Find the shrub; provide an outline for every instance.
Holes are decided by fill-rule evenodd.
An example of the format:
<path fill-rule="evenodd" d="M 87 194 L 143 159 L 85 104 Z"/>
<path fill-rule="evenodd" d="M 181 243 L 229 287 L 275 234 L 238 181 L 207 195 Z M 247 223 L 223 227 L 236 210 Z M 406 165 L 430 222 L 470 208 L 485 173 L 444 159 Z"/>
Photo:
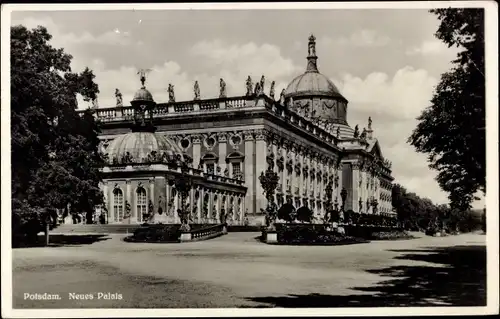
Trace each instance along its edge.
<path fill-rule="evenodd" d="M 336 232 L 328 230 L 329 225 L 321 224 L 276 224 L 276 227 L 278 239 L 278 243 L 292 245 L 307 245 L 318 244 L 329 245 L 347 244 L 363 242 L 366 241 L 349 236 L 342 235 Z"/>
<path fill-rule="evenodd" d="M 288 222 L 292 222 L 295 218 L 295 208 L 292 204 L 288 203 L 283 204 L 278 211 L 277 216 L 279 219 L 284 220 Z"/>
<path fill-rule="evenodd" d="M 138 228 L 134 231 L 134 234 L 126 239 L 127 241 L 136 242 L 178 242 L 180 235 L 180 225 L 160 225 L 149 225 Z"/>
<path fill-rule="evenodd" d="M 393 231 L 389 231 L 375 232 L 371 234 L 371 239 L 374 240 L 393 240 L 410 239 L 415 238 L 404 231 L 398 230 L 391 230 Z"/>
<path fill-rule="evenodd" d="M 313 218 L 313 212 L 307 207 L 305 206 L 301 206 L 297 211 L 297 219 L 298 221 L 307 222 L 311 222 Z"/>

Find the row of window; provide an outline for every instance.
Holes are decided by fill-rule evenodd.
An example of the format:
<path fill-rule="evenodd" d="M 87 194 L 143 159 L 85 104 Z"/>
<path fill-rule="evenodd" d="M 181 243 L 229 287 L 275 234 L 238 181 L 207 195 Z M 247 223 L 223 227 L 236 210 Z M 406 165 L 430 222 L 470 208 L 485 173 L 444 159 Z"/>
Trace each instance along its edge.
<path fill-rule="evenodd" d="M 113 200 L 114 222 L 120 222 L 124 219 L 125 215 L 124 198 L 122 190 L 116 187 L 113 192 Z M 147 213 L 147 198 L 145 188 L 139 187 L 136 192 L 136 202 L 137 222 L 142 222 L 142 216 Z"/>

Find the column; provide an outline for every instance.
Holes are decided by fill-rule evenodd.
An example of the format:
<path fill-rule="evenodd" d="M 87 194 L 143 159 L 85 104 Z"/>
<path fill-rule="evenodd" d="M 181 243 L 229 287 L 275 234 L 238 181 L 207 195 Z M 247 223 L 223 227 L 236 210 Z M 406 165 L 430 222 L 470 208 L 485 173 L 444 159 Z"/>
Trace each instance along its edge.
<path fill-rule="evenodd" d="M 171 190 L 171 186 L 170 186 L 167 181 L 165 184 L 165 193 L 164 191 L 165 197 L 165 212 L 164 212 L 166 221 L 167 220 L 168 222 L 170 218 L 170 208 L 169 203 L 170 205 L 170 201 L 171 193 L 170 195 Z"/>
<path fill-rule="evenodd" d="M 304 204 L 304 194 L 304 172 L 304 150 L 305 149 L 301 148 L 299 150 L 299 159 L 300 167 L 299 186 L 299 195 L 302 200 L 301 201 L 301 206 L 305 205 Z"/>
<path fill-rule="evenodd" d="M 258 176 L 267 169 L 266 156 L 266 151 L 265 130 L 258 130 L 255 134 L 255 140 L 256 138 L 255 147 L 255 160 L 254 164 L 256 168 L 256 175 Z M 266 209 L 267 201 L 263 192 L 263 188 L 257 178 L 256 187 L 256 205 L 255 209 L 258 213 L 262 209 Z"/>
<path fill-rule="evenodd" d="M 283 183 L 282 178 L 283 177 L 279 176 L 279 169 L 276 164 L 277 162 L 278 156 L 277 141 L 276 137 L 274 137 L 271 142 L 272 152 L 274 159 L 274 170 L 277 174 L 278 172 L 279 180 L 276 191 L 274 197 L 275 202 L 277 203 L 277 196 L 278 190 L 280 187 L 280 183 Z"/>
<path fill-rule="evenodd" d="M 201 139 L 200 135 L 194 134 L 196 135 L 192 135 L 193 147 L 193 166 L 194 168 L 198 168 L 199 162 L 200 164 L 201 154 Z"/>
<path fill-rule="evenodd" d="M 198 191 L 197 208 L 197 218 L 199 223 L 201 223 L 201 216 L 203 207 L 204 189 L 205 188 L 201 187 L 200 188 Z"/>
<path fill-rule="evenodd" d="M 175 193 L 174 202 L 174 221 L 175 223 L 179 223 L 180 222 L 180 218 L 177 212 L 178 208 L 179 210 L 179 205 L 180 195 L 177 189 L 176 189 Z"/>
<path fill-rule="evenodd" d="M 123 204 L 124 205 L 123 210 L 124 208 L 124 215 L 127 214 L 126 207 L 126 203 L 127 201 L 130 206 L 131 210 L 131 216 L 129 216 L 130 221 L 131 220 L 134 220 L 135 216 L 133 216 L 135 210 L 134 209 L 132 206 L 131 195 L 131 181 L 132 180 L 128 179 L 126 181 L 126 187 L 125 200 Z"/>
<path fill-rule="evenodd" d="M 240 217 L 239 215 L 240 224 L 243 224 L 244 219 L 245 207 L 245 202 L 243 196 L 239 195 L 238 198 L 238 199 L 240 202 Z"/>
<path fill-rule="evenodd" d="M 244 167 L 245 184 L 247 187 L 247 191 L 245 199 L 245 205 L 248 209 L 250 214 L 254 214 L 256 211 L 254 204 L 255 187 L 254 162 L 254 139 L 253 135 L 251 131 L 244 131 L 244 140 L 245 138 L 244 147 L 245 156 Z"/>
<path fill-rule="evenodd" d="M 114 223 L 115 221 L 115 216 L 116 212 L 114 210 L 114 193 L 113 195 L 114 188 L 110 187 L 109 188 L 109 192 L 110 204 L 109 202 L 110 210 L 110 221 Z"/>
<path fill-rule="evenodd" d="M 217 134 L 218 139 L 219 159 L 219 165 L 221 168 L 221 172 L 224 176 L 224 172 L 227 167 L 226 163 L 227 151 L 227 133 L 223 132 L 221 132 Z"/>
<path fill-rule="evenodd" d="M 359 183 L 360 167 L 358 162 L 354 162 L 353 164 L 352 162 L 352 191 L 351 189 L 352 195 L 351 199 L 352 201 L 352 210 L 355 212 L 359 212 L 359 193 L 358 191 L 359 187 Z"/>
<path fill-rule="evenodd" d="M 108 187 L 108 183 L 107 181 L 103 181 L 102 185 L 103 185 L 102 187 L 104 199 L 105 209 L 107 210 L 108 214 L 105 218 L 106 218 L 106 223 L 110 222 L 108 221 L 110 214 L 110 205 L 111 207 L 110 199 L 112 198 L 108 192 L 109 192 Z"/>
<path fill-rule="evenodd" d="M 280 177 L 282 181 L 282 192 L 285 199 L 284 202 L 286 202 L 286 190 L 287 170 L 286 166 L 287 152 L 287 143 L 283 143 L 281 150 L 281 155 L 284 161 L 283 164 L 283 169 Z"/>
<path fill-rule="evenodd" d="M 296 145 L 295 147 L 294 143 L 291 143 L 290 151 L 292 164 L 292 170 L 290 176 L 291 195 L 292 197 L 292 203 L 295 207 L 295 192 L 296 174 L 295 170 L 296 154 Z"/>
<path fill-rule="evenodd" d="M 150 178 L 149 181 L 149 199 L 154 205 L 155 201 L 155 192 L 154 194 L 155 186 L 155 178 Z M 148 204 L 149 206 L 149 203 Z"/>
<path fill-rule="evenodd" d="M 209 190 L 208 208 L 208 210 L 207 219 L 210 220 L 212 219 L 213 204 L 214 200 L 213 198 L 214 194 L 213 193 L 213 189 Z"/>

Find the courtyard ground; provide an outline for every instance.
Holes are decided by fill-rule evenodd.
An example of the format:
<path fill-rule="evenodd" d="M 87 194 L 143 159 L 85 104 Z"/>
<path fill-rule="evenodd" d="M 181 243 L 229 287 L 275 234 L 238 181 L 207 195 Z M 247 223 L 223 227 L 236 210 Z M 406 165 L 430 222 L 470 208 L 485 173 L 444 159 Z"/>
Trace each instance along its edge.
<path fill-rule="evenodd" d="M 486 259 L 485 235 L 467 234 L 445 237 L 423 237 L 411 240 L 389 241 L 375 241 L 370 243 L 341 246 L 281 246 L 267 245 L 256 241 L 257 233 L 230 233 L 225 236 L 207 241 L 177 244 L 126 243 L 122 241 L 123 235 L 95 236 L 90 235 L 68 236 L 54 235 L 52 239 L 56 244 L 52 247 L 23 248 L 13 249 L 13 308 L 185 308 L 208 307 L 370 307 L 393 306 L 485 306 Z M 59 294 L 62 300 L 25 300 L 24 293 L 42 293 Z M 94 294 L 94 300 L 69 300 L 69 293 Z M 98 292 L 122 295 L 122 300 L 97 299 Z"/>

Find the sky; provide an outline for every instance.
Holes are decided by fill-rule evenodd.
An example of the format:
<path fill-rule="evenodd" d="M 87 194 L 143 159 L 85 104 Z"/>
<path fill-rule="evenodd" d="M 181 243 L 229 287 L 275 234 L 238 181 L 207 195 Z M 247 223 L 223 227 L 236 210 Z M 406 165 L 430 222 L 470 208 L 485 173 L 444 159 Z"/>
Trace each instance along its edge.
<path fill-rule="evenodd" d="M 324 9 L 320 10 L 171 10 L 62 11 L 12 12 L 12 25 L 24 24 L 29 29 L 43 24 L 54 38 L 50 41 L 54 47 L 60 47 L 73 56 L 72 70 L 79 73 L 87 66 L 94 72 L 100 91 L 98 98 L 99 107 L 111 107 L 116 104 L 114 94 L 116 87 L 122 92 L 124 104 L 127 105 L 140 85 L 137 69 L 151 69 L 147 76 L 146 86 L 157 102 L 166 102 L 168 98 L 167 88 L 170 83 L 174 85 L 176 101 L 192 100 L 194 80 L 198 80 L 202 98 L 217 97 L 220 77 L 226 81 L 228 95 L 245 95 L 245 79 L 250 75 L 255 81 L 265 74 L 267 86 L 272 80 L 276 81 L 276 92 L 280 92 L 292 79 L 305 71 L 308 39 L 310 34 L 315 34 L 319 71 L 330 78 L 348 100 L 348 123 L 352 126 L 367 126 L 368 116 L 372 117 L 374 134 L 381 144 L 383 156 L 391 160 L 395 181 L 408 189 L 439 204 L 448 202 L 446 193 L 442 192 L 435 180 L 436 172 L 429 169 L 425 154 L 419 154 L 406 141 L 417 124 L 416 118 L 428 105 L 441 74 L 449 70 L 457 51 L 453 48 L 449 48 L 434 37 L 439 23 L 435 15 L 420 9 Z M 87 108 L 88 104 L 79 98 L 79 109 Z M 483 199 L 472 204 L 476 208 L 483 208 Z"/>

